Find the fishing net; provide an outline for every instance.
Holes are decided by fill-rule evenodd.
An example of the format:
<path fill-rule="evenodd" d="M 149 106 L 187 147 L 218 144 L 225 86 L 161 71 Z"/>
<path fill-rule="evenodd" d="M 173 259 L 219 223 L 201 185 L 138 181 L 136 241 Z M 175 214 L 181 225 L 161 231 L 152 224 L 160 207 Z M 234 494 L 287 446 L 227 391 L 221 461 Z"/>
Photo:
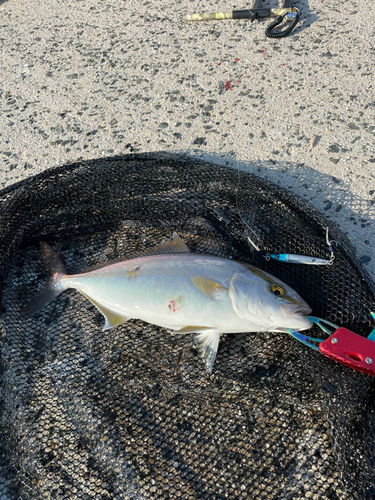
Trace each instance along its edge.
<path fill-rule="evenodd" d="M 268 252 L 286 252 L 329 258 L 325 236 L 326 220 L 302 199 L 260 178 L 184 156 L 141 154 L 75 163 L 50 170 L 0 192 L 1 373 L 0 498 L 5 499 L 220 499 L 375 499 L 375 378 L 338 365 L 284 333 L 251 333 L 223 335 L 211 377 L 206 373 L 190 335 L 173 336 L 166 330 L 135 319 L 103 333 L 104 318 L 86 297 L 73 290 L 66 291 L 41 312 L 26 320 L 18 312 L 48 279 L 39 254 L 39 241 L 47 241 L 61 256 L 70 273 L 78 273 L 93 265 L 153 247 L 178 233 L 192 251 L 231 258 L 258 266 L 288 283 L 308 302 L 315 314 L 367 337 L 372 328 L 369 311 L 375 311 L 374 286 L 338 229 L 330 225 L 330 237 L 337 242 L 333 266 L 290 265 L 266 260 L 248 244 L 247 237 L 256 238 Z M 321 336 L 316 326 L 308 335 Z"/>

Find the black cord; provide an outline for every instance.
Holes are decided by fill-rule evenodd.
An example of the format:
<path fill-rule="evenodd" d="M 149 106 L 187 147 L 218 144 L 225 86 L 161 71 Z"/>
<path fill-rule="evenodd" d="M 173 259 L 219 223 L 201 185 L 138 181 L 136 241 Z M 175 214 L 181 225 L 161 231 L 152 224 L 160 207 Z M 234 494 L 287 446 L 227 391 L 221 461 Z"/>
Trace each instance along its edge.
<path fill-rule="evenodd" d="M 272 32 L 272 30 L 282 22 L 285 16 L 278 16 L 275 21 L 268 26 L 265 31 L 266 36 L 270 38 L 281 38 L 287 36 L 294 28 L 299 20 L 300 16 L 300 11 L 296 8 L 294 8 L 296 12 L 296 15 L 293 21 L 285 30 L 276 32 Z"/>

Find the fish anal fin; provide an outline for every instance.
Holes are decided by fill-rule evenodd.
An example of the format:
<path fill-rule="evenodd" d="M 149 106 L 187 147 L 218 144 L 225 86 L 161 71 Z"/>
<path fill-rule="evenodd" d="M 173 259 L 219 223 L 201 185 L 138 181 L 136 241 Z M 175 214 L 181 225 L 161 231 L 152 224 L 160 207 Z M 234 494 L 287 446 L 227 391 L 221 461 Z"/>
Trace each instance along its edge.
<path fill-rule="evenodd" d="M 222 291 L 226 291 L 227 289 L 219 283 L 215 281 L 210 279 L 197 276 L 193 276 L 195 277 L 191 277 L 191 280 L 196 287 L 205 295 L 210 298 L 214 299 L 218 299 L 218 292 Z"/>
<path fill-rule="evenodd" d="M 215 360 L 218 348 L 221 333 L 216 330 L 210 329 L 195 336 L 194 341 L 197 346 L 198 350 L 200 356 L 204 362 L 207 372 L 211 374 L 213 365 Z"/>
<path fill-rule="evenodd" d="M 105 324 L 103 328 L 104 331 L 110 329 L 123 323 L 127 321 L 132 318 L 124 314 L 119 313 L 108 308 L 99 303 L 89 296 L 82 292 L 95 306 L 103 315 L 105 319 Z"/>

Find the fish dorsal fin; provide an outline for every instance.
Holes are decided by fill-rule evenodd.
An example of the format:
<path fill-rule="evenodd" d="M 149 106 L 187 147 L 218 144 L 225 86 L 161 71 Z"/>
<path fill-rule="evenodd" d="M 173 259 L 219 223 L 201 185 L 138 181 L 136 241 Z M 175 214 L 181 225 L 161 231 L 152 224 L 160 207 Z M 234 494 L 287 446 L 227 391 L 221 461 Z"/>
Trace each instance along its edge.
<path fill-rule="evenodd" d="M 197 276 L 192 276 L 191 280 L 196 287 L 206 296 L 213 299 L 217 299 L 217 292 L 228 290 L 219 283 L 215 281 L 210 279 Z"/>
<path fill-rule="evenodd" d="M 93 299 L 85 293 L 81 292 L 88 298 L 103 315 L 105 319 L 105 324 L 102 330 L 107 330 L 114 327 L 119 325 L 127 321 L 131 318 L 123 314 L 114 311 L 104 306 Z"/>
<path fill-rule="evenodd" d="M 145 255 L 171 254 L 180 253 L 190 253 L 190 250 L 180 237 L 175 231 L 172 237 L 172 239 L 153 248 L 148 249 L 142 254 Z"/>
<path fill-rule="evenodd" d="M 172 236 L 173 239 L 163 243 L 155 247 L 150 248 L 143 251 L 134 253 L 124 258 L 120 258 L 111 260 L 106 262 L 95 265 L 85 270 L 82 274 L 107 267 L 107 266 L 141 257 L 158 255 L 165 254 L 186 253 L 190 253 L 190 250 L 176 232 Z"/>

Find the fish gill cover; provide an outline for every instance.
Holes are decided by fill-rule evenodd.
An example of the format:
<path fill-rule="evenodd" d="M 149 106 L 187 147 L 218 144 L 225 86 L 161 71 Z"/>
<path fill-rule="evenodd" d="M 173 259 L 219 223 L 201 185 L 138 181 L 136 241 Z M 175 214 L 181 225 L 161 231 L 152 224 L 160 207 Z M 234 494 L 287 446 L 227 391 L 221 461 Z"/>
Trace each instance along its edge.
<path fill-rule="evenodd" d="M 297 342 L 286 333 L 249 333 L 223 335 L 211 377 L 206 374 L 191 335 L 171 336 L 167 330 L 134 319 L 104 333 L 102 315 L 84 296 L 70 289 L 46 308 L 26 321 L 19 311 L 48 278 L 40 257 L 38 241 L 46 241 L 60 254 L 70 274 L 81 272 L 90 266 L 149 248 L 169 239 L 176 231 L 192 251 L 231 258 L 258 266 L 292 286 L 313 309 L 313 314 L 367 336 L 372 328 L 368 314 L 375 309 L 374 286 L 338 229 L 330 226 L 330 238 L 337 241 L 333 266 L 288 265 L 266 260 L 247 243 L 250 226 L 266 250 L 327 257 L 324 218 L 300 198 L 260 178 L 236 171 L 184 156 L 161 154 L 140 154 L 75 163 L 55 168 L 0 192 L 1 375 L 0 494 L 8 499 L 217 499 L 375 499 L 375 379 L 340 365 Z M 315 326 L 311 336 L 322 336 Z"/>

